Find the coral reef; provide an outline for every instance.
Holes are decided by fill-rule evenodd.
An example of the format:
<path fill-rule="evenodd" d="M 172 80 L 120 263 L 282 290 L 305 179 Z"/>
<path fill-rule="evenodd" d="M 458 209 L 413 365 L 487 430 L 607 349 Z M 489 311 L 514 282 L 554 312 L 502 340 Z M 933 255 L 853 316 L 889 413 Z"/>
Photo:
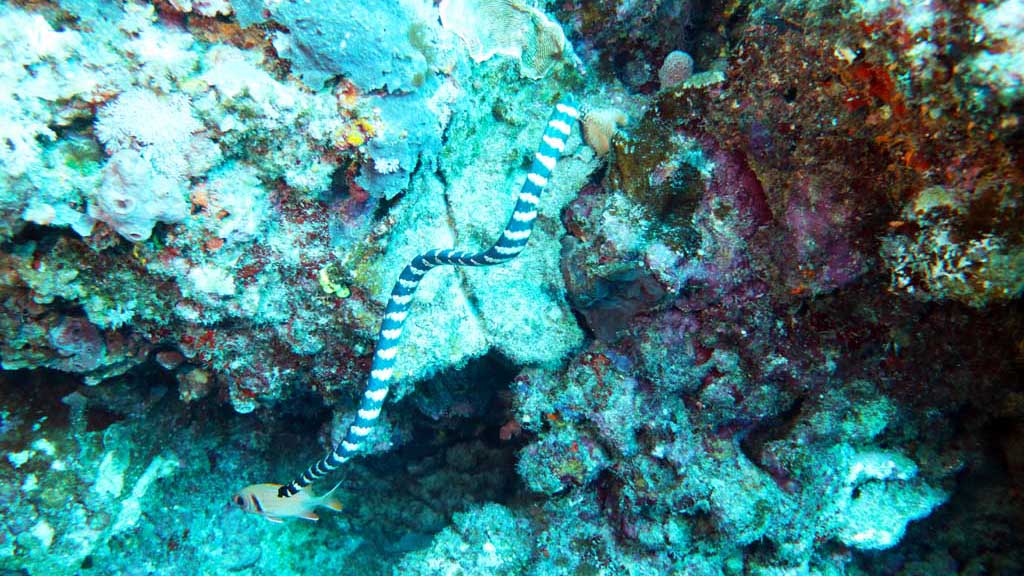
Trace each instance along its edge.
<path fill-rule="evenodd" d="M 1022 134 L 1024 7 L 1020 0 L 965 4 L 881 0 L 766 2 L 384 0 L 352 4 L 255 0 L 12 1 L 0 10 L 0 405 L 0 572 L 31 575 L 308 573 L 573 575 L 1024 574 L 1020 494 L 1024 493 L 1024 184 Z M 395 361 L 391 390 L 362 452 L 334 474 L 343 511 L 312 522 L 256 522 L 230 506 L 227 498 L 247 484 L 289 480 L 346 435 L 367 385 L 375 336 L 392 286 L 408 259 L 433 247 L 485 248 L 502 232 L 554 103 L 571 94 L 585 112 L 547 186 L 527 250 L 501 268 L 435 270 L 420 283 Z"/>
<path fill-rule="evenodd" d="M 513 58 L 518 62 L 521 76 L 537 80 L 544 77 L 558 61 L 567 60 L 575 62 L 575 57 L 560 25 L 536 8 L 516 0 L 443 0 L 438 6 L 440 19 L 443 27 L 460 37 L 470 52 L 471 58 L 477 63 L 485 61 L 497 55 Z"/>

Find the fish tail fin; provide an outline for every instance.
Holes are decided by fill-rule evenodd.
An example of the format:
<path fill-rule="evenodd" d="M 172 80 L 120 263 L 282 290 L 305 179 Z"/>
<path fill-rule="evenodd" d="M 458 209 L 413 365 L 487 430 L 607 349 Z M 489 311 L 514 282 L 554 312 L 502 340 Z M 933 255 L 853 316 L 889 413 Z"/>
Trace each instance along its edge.
<path fill-rule="evenodd" d="M 324 506 L 338 512 L 342 511 L 342 504 L 337 498 L 331 497 L 323 500 L 321 503 Z"/>
<path fill-rule="evenodd" d="M 342 503 L 335 497 L 333 495 L 343 482 L 343 479 L 337 482 L 328 492 L 319 497 L 319 504 L 323 506 L 339 512 L 342 510 Z"/>

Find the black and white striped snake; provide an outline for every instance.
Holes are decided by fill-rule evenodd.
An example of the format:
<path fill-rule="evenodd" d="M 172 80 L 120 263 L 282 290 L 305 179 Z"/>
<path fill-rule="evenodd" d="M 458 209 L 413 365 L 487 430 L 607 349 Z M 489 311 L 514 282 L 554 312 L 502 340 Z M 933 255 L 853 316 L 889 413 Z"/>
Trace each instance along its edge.
<path fill-rule="evenodd" d="M 581 115 L 571 97 L 565 97 L 556 105 L 546 126 L 541 142 L 505 230 L 495 244 L 485 251 L 470 253 L 451 249 L 431 250 L 414 258 L 404 269 L 393 288 L 384 313 L 373 357 L 368 385 L 363 395 L 355 422 L 349 427 L 345 438 L 331 452 L 311 466 L 299 477 L 289 484 L 281 487 L 278 493 L 279 497 L 289 497 L 308 485 L 321 479 L 354 456 L 362 447 L 363 442 L 372 429 L 388 393 L 398 349 L 398 344 L 414 293 L 421 278 L 432 268 L 444 265 L 461 266 L 488 266 L 503 263 L 517 256 L 527 244 L 536 218 L 539 199 L 563 150 L 574 125 Z"/>

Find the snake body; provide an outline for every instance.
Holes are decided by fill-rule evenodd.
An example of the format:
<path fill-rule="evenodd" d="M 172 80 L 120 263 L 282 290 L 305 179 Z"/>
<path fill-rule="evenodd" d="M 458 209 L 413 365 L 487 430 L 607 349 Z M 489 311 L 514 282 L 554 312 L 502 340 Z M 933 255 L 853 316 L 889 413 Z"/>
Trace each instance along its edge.
<path fill-rule="evenodd" d="M 361 400 L 355 421 L 348 428 L 345 438 L 332 451 L 312 465 L 299 478 L 280 488 L 279 497 L 288 497 L 314 482 L 318 481 L 356 455 L 374 426 L 388 393 L 398 350 L 398 345 L 413 296 L 421 279 L 433 268 L 444 265 L 477 267 L 501 264 L 517 256 L 525 247 L 531 234 L 540 197 L 564 148 L 573 126 L 580 116 L 578 109 L 571 98 L 566 97 L 557 103 L 548 121 L 539 146 L 508 223 L 498 240 L 488 250 L 472 253 L 450 249 L 434 249 L 415 257 L 403 270 L 393 288 L 384 313 L 377 340 L 368 383 Z"/>

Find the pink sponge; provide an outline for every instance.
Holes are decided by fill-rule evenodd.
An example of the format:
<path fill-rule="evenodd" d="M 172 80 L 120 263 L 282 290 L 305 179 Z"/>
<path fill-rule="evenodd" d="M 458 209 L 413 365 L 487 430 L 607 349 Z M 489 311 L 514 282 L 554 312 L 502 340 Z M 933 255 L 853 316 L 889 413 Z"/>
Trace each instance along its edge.
<path fill-rule="evenodd" d="M 667 88 L 685 81 L 693 74 L 694 66 L 693 58 L 687 53 L 682 51 L 673 51 L 667 55 L 659 71 L 659 80 L 662 88 Z"/>
<path fill-rule="evenodd" d="M 124 237 L 135 242 L 147 240 L 156 221 L 171 223 L 183 220 L 188 213 L 188 205 L 186 201 L 186 190 L 181 182 L 156 170 L 144 155 L 134 150 L 127 149 L 116 153 L 106 165 L 102 187 L 97 194 L 96 202 L 89 205 L 89 213 L 92 217 L 105 222 Z"/>

